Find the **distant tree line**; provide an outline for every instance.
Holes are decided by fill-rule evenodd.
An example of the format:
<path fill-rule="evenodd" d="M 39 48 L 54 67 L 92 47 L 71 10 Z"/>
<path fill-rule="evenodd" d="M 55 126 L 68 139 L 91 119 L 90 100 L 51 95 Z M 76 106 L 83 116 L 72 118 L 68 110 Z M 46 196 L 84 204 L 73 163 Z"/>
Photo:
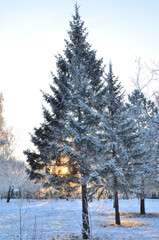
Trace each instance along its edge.
<path fill-rule="evenodd" d="M 1 200 L 5 198 L 9 203 L 11 198 L 38 198 L 39 192 L 41 188 L 41 185 L 37 184 L 33 183 L 35 182 L 30 181 L 28 175 L 26 174 L 26 170 L 27 166 L 24 161 L 18 160 L 14 155 L 14 141 L 15 143 L 14 137 L 10 128 L 8 128 L 5 122 L 4 115 L 3 99 L 3 95 L 1 92 L 0 97 L 0 167 L 1 171 L 0 178 L 0 196 Z"/>

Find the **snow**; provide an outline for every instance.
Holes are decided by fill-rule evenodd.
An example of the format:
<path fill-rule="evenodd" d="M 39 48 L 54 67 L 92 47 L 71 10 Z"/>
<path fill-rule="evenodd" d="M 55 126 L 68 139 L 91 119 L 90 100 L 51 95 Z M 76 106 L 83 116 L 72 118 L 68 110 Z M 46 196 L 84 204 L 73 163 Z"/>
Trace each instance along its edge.
<path fill-rule="evenodd" d="M 39 239 L 43 240 L 60 239 L 70 239 L 67 237 L 71 235 L 77 236 L 81 236 L 81 200 L 59 200 L 42 200 L 38 201 L 34 200 L 29 201 L 23 200 L 12 200 L 7 204 L 5 199 L 0 202 L 0 240 L 16 240 L 20 239 L 25 240 Z M 113 201 L 108 199 L 99 201 L 95 200 L 89 204 L 90 220 L 91 224 L 92 236 L 97 239 L 105 240 L 109 239 L 114 240 L 140 239 L 144 240 L 147 239 L 155 240 L 159 239 L 159 200 L 146 199 L 146 215 L 142 216 L 138 214 L 140 209 L 139 200 L 135 199 L 126 200 L 120 199 L 120 204 L 121 220 L 126 226 L 114 226 L 114 216 Z M 133 227 L 129 226 L 133 224 Z"/>

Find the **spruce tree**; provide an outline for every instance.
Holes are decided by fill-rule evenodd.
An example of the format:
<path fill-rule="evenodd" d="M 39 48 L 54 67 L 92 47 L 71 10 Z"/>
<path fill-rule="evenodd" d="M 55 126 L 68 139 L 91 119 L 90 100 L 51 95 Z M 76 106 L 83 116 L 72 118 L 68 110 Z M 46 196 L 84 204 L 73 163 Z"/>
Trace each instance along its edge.
<path fill-rule="evenodd" d="M 140 161 L 140 165 L 138 165 L 138 171 L 140 172 L 139 176 L 136 176 L 136 181 L 141 184 L 140 185 L 139 187 L 140 191 L 139 193 L 140 197 L 140 212 L 141 214 L 145 214 L 145 201 L 146 195 L 150 193 L 156 186 L 157 188 L 158 168 L 158 159 L 159 159 L 157 151 L 158 141 L 158 126 L 157 122 L 158 110 L 154 103 L 150 100 L 147 100 L 143 93 L 138 90 L 134 90 L 130 96 L 129 94 L 129 99 L 131 106 L 130 106 L 133 118 L 135 119 L 137 125 L 140 130 L 140 140 L 142 143 L 142 148 L 144 149 L 145 153 L 143 157 L 142 157 Z"/>
<path fill-rule="evenodd" d="M 65 40 L 66 46 L 65 44 L 64 56 L 58 55 L 57 58 L 57 75 L 53 77 L 53 83 L 51 86 L 52 94 L 43 93 L 45 101 L 50 105 L 49 109 L 43 108 L 44 121 L 39 128 L 35 128 L 31 138 L 32 142 L 36 147 L 35 151 L 26 150 L 25 152 L 30 168 L 28 171 L 30 178 L 43 181 L 45 186 L 66 187 L 72 182 L 75 184 L 80 184 L 82 189 L 82 199 L 83 239 L 90 239 L 90 230 L 88 214 L 87 183 L 88 178 L 91 172 L 91 168 L 94 156 L 97 151 L 97 146 L 98 142 L 94 134 L 96 128 L 100 119 L 97 111 L 98 105 L 97 99 L 99 98 L 99 93 L 102 86 L 102 76 L 103 74 L 102 59 L 98 60 L 96 58 L 96 51 L 92 50 L 90 45 L 87 41 L 87 35 L 84 23 L 80 18 L 78 6 L 75 4 L 75 14 L 72 21 L 70 23 L 69 40 Z M 63 165 L 67 165 L 68 170 L 64 175 L 56 171 L 57 167 Z"/>
<path fill-rule="evenodd" d="M 97 134 L 100 140 L 101 147 L 101 151 L 97 160 L 96 159 L 97 166 L 95 172 L 91 176 L 89 181 L 93 180 L 97 184 L 94 184 L 92 192 L 101 189 L 101 192 L 99 196 L 105 191 L 113 191 L 114 196 L 115 220 L 116 224 L 120 225 L 120 220 L 119 203 L 118 196 L 119 192 L 124 193 L 128 196 L 128 192 L 131 191 L 133 179 L 135 175 L 134 168 L 134 161 L 138 160 L 140 156 L 144 154 L 143 150 L 140 147 L 138 130 L 129 110 L 124 103 L 124 96 L 121 84 L 118 79 L 114 75 L 112 69 L 112 64 L 110 63 L 109 67 L 109 71 L 106 77 L 105 95 L 103 95 L 102 103 L 103 105 L 103 113 L 101 113 L 101 124 Z"/>

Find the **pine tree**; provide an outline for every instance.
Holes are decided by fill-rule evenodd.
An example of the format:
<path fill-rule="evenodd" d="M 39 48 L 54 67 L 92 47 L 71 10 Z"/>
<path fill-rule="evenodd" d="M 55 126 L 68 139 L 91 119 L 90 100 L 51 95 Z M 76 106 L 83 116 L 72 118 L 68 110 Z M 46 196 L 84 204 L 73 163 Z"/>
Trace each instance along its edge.
<path fill-rule="evenodd" d="M 87 35 L 84 23 L 80 18 L 78 6 L 76 4 L 75 9 L 75 14 L 72 21 L 70 23 L 69 40 L 65 40 L 66 44 L 64 52 L 64 56 L 58 55 L 57 58 L 57 75 L 53 77 L 53 83 L 51 87 L 52 94 L 43 93 L 44 99 L 50 106 L 49 110 L 43 108 L 44 121 L 39 128 L 35 128 L 31 138 L 32 142 L 36 147 L 35 151 L 26 150 L 25 152 L 30 168 L 28 171 L 31 179 L 37 179 L 45 182 L 45 186 L 63 187 L 67 188 L 72 181 L 75 184 L 81 184 L 82 192 L 82 199 L 83 239 L 90 239 L 90 230 L 88 214 L 87 184 L 87 180 L 91 172 L 91 167 L 94 155 L 97 151 L 98 140 L 94 136 L 95 129 L 100 119 L 97 111 L 98 105 L 97 101 L 102 85 L 102 77 L 103 73 L 102 60 L 97 60 L 95 51 L 91 49 L 91 45 L 87 41 Z M 57 167 L 63 166 L 67 166 L 68 170 L 64 175 L 56 171 Z"/>
<path fill-rule="evenodd" d="M 155 188 L 156 185 L 157 187 L 158 167 L 158 156 L 156 146 L 158 145 L 157 142 L 158 130 L 157 117 L 158 111 L 153 102 L 149 100 L 147 100 L 143 93 L 138 90 L 134 90 L 130 96 L 129 94 L 129 100 L 131 104 L 131 108 L 132 114 L 140 131 L 140 140 L 142 143 L 142 148 L 143 148 L 145 152 L 144 157 L 141 158 L 140 165 L 138 165 L 138 171 L 140 171 L 140 175 L 137 177 L 137 181 L 140 182 L 140 212 L 141 214 L 145 214 L 145 200 L 146 194 L 151 192 L 151 190 Z"/>
<path fill-rule="evenodd" d="M 96 189 L 101 189 L 101 192 L 99 196 L 106 190 L 112 190 L 114 193 L 114 197 L 115 219 L 116 224 L 120 225 L 120 217 L 119 206 L 118 193 L 125 193 L 127 196 L 129 191 L 131 191 L 133 179 L 135 175 L 134 168 L 134 162 L 143 154 L 143 150 L 140 147 L 136 124 L 132 117 L 128 108 L 124 103 L 124 97 L 121 85 L 118 79 L 114 75 L 112 69 L 112 64 L 110 63 L 109 67 L 109 71 L 106 77 L 106 83 L 105 94 L 102 101 L 105 106 L 101 115 L 102 122 L 100 128 L 98 132 L 98 136 L 100 140 L 101 146 L 101 153 L 97 160 L 97 167 L 95 171 L 90 178 L 90 179 L 100 184 L 95 184 L 93 188 L 93 193 Z"/>

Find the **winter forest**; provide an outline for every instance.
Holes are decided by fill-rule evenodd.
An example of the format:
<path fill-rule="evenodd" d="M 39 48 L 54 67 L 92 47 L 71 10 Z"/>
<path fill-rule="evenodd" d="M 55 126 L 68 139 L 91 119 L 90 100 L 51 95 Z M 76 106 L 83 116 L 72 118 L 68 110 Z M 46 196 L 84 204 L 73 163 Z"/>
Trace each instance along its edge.
<path fill-rule="evenodd" d="M 133 78 L 134 90 L 127 96 L 120 80 L 115 74 L 113 68 L 113 62 L 104 63 L 102 59 L 97 59 L 97 53 L 87 41 L 87 31 L 80 15 L 80 9 L 76 3 L 68 32 L 68 38 L 65 42 L 63 53 L 59 53 L 54 60 L 56 61 L 56 72 L 52 72 L 52 85 L 50 85 L 50 94 L 41 90 L 44 103 L 42 110 L 43 114 L 43 122 L 34 128 L 31 134 L 30 139 L 33 145 L 32 150 L 24 145 L 24 154 L 26 158 L 26 163 L 14 157 L 15 140 L 11 129 L 7 127 L 4 117 L 3 92 L 0 96 L 0 159 L 1 173 L 0 178 L 1 182 L 0 189 L 2 215 L 1 226 L 10 224 L 11 234 L 4 232 L 1 239 L 14 239 L 27 240 L 86 239 L 95 240 L 118 239 L 159 239 L 159 229 L 155 228 L 159 218 L 159 100 L 158 89 L 153 97 L 146 96 L 146 89 L 153 79 L 157 77 L 158 70 L 149 72 L 149 80 L 142 78 L 142 64 L 139 58 L 136 77 Z M 48 215 L 45 218 L 43 228 L 38 226 L 41 214 L 45 215 L 45 208 Z M 144 233 L 148 228 L 147 223 L 154 227 L 154 233 Z M 33 227 L 32 234 L 24 227 L 30 222 Z M 30 209 L 31 219 L 25 218 L 25 209 Z M 3 222 L 4 217 L 12 212 L 11 225 L 8 218 Z M 95 233 L 94 224 L 100 220 L 100 227 Z M 65 229 L 65 221 L 69 224 L 69 228 L 62 232 L 61 224 Z M 131 219 L 131 227 L 128 220 L 123 220 L 124 216 Z M 95 217 L 91 216 L 90 211 L 94 211 Z M 39 211 L 39 216 L 37 207 L 42 206 Z M 51 215 L 56 219 L 52 220 L 49 216 Z M 111 222 L 108 221 L 112 213 Z M 125 227 L 126 235 L 124 233 L 123 226 Z M 55 226 L 59 220 L 59 225 Z M 138 231 L 142 234 L 137 235 Z"/>

